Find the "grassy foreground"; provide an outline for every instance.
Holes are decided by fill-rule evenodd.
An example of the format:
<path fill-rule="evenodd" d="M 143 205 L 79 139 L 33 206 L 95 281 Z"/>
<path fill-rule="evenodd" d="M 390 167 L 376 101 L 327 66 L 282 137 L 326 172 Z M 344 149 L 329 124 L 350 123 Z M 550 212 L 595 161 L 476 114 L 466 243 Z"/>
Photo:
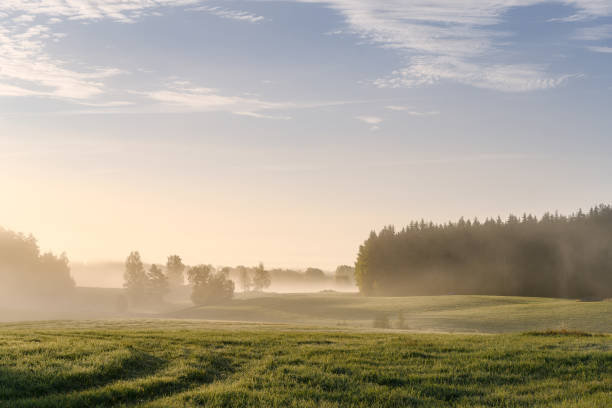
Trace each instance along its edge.
<path fill-rule="evenodd" d="M 11 324 L 0 325 L 0 407 L 84 407 L 107 406 L 182 407 L 544 407 L 612 407 L 612 336 L 575 333 L 547 333 L 486 335 L 377 333 L 353 331 L 324 331 L 277 325 L 217 324 L 188 321 L 117 321 Z"/>

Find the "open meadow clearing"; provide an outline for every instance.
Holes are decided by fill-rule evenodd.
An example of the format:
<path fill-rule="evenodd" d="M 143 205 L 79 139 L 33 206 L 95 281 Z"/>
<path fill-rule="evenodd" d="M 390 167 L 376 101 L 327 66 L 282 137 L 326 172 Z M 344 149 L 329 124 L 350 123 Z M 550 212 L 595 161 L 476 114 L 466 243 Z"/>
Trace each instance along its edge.
<path fill-rule="evenodd" d="M 418 334 L 310 329 L 275 324 L 214 323 L 180 320 L 120 320 L 3 324 L 0 328 L 0 407 L 94 407 L 98 406 L 189 407 L 548 407 L 608 407 L 612 405 L 612 336 L 565 332 L 482 335 L 448 334 Z"/>

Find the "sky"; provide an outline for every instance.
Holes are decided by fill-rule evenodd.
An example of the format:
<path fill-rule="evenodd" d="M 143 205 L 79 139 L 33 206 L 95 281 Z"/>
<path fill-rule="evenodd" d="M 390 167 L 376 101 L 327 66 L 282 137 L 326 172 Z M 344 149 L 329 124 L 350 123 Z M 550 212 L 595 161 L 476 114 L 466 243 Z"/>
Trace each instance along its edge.
<path fill-rule="evenodd" d="M 179 253 L 188 264 L 251 265 L 261 261 L 269 266 L 334 268 L 338 264 L 353 264 L 359 246 L 371 231 L 392 223 L 400 227 L 420 218 L 441 222 L 455 219 L 551 211 L 569 212 L 612 201 L 612 4 L 611 0 L 387 0 L 208 1 L 204 0 L 1 0 L 0 11 L 0 226 L 36 236 L 42 249 L 66 253 L 73 261 L 122 260 L 135 249 L 149 262 L 164 262 L 167 254 Z"/>

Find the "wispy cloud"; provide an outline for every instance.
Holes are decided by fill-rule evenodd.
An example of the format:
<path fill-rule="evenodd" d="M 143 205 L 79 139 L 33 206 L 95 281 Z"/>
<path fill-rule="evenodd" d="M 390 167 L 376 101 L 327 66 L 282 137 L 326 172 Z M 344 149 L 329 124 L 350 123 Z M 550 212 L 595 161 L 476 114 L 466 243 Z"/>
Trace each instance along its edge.
<path fill-rule="evenodd" d="M 264 21 L 265 17 L 258 15 L 245 11 L 234 10 L 220 7 L 216 6 L 215 7 L 209 6 L 203 6 L 199 7 L 193 8 L 189 10 L 196 11 L 201 11 L 206 12 L 215 16 L 227 19 L 247 22 L 252 23 L 256 23 Z"/>
<path fill-rule="evenodd" d="M 508 63 L 508 58 L 499 58 L 503 55 L 499 40 L 511 34 L 496 30 L 495 26 L 502 22 L 507 11 L 514 7 L 525 7 L 550 2 L 546 0 L 501 0 L 497 1 L 475 0 L 418 0 L 414 1 L 392 0 L 381 2 L 365 0 L 296 0 L 301 2 L 321 3 L 341 13 L 345 18 L 350 31 L 382 47 L 394 49 L 410 58 L 407 67 L 397 70 L 394 74 L 374 82 L 380 87 L 409 87 L 434 84 L 443 81 L 459 82 L 467 85 L 507 92 L 523 92 L 553 88 L 565 82 L 572 75 L 550 75 L 546 66 L 522 62 Z M 581 18 L 607 16 L 612 15 L 612 3 L 608 0 L 557 0 L 556 2 L 573 7 Z"/>
<path fill-rule="evenodd" d="M 356 119 L 368 124 L 375 125 L 379 124 L 383 122 L 383 119 L 378 117 L 372 116 L 357 116 Z"/>
<path fill-rule="evenodd" d="M 23 14 L 13 18 L 13 22 L 18 23 L 29 23 L 34 21 L 36 17 L 33 15 L 27 14 Z"/>
<path fill-rule="evenodd" d="M 591 46 L 587 47 L 587 49 L 593 52 L 602 53 L 612 53 L 612 47 L 598 46 Z"/>
<path fill-rule="evenodd" d="M 97 103 L 91 102 L 84 102 L 82 101 L 78 103 L 80 105 L 93 107 L 108 108 L 118 107 L 133 106 L 135 103 L 131 101 L 117 101 L 101 102 Z"/>
<path fill-rule="evenodd" d="M 438 111 L 420 111 L 416 110 L 413 108 L 408 106 L 390 105 L 386 107 L 389 110 L 403 112 L 408 115 L 415 116 L 435 116 L 440 114 L 440 112 Z"/>
<path fill-rule="evenodd" d="M 371 131 L 376 131 L 380 129 L 380 124 L 385 120 L 381 118 L 374 116 L 356 116 L 355 119 L 372 126 L 370 128 Z"/>
<path fill-rule="evenodd" d="M 0 96 L 31 96 L 77 100 L 85 100 L 106 92 L 105 79 L 123 72 L 119 69 L 106 67 L 84 67 L 78 62 L 55 58 L 48 53 L 46 46 L 47 42 L 60 40 L 64 34 L 53 31 L 57 23 L 63 20 L 89 20 L 94 21 L 105 19 L 121 22 L 132 22 L 158 7 L 194 4 L 199 0 L 88 0 L 58 1 L 36 0 L 12 0 L 0 2 Z"/>
<path fill-rule="evenodd" d="M 68 1 L 62 0 L 10 0 L 0 2 L 0 11 L 9 14 L 23 14 L 31 16 L 46 16 L 59 19 L 82 20 L 99 20 L 106 19 L 123 22 L 133 22 L 161 7 L 182 6 L 198 4 L 201 0 L 72 0 Z"/>
<path fill-rule="evenodd" d="M 522 92 L 547 89 L 557 87 L 575 75 L 568 75 L 548 76 L 543 73 L 544 67 L 533 65 L 476 64 L 468 62 L 460 58 L 450 57 L 414 57 L 409 66 L 403 69 L 395 71 L 388 77 L 379 79 L 374 82 L 378 87 L 385 88 L 411 87 L 423 85 L 430 85 L 442 80 L 446 80 L 485 89 L 507 92 Z"/>
<path fill-rule="evenodd" d="M 612 24 L 602 24 L 590 27 L 584 27 L 576 30 L 572 38 L 575 40 L 593 43 L 612 38 Z M 585 48 L 591 52 L 604 53 L 612 53 L 612 48 L 604 45 L 590 45 Z"/>
<path fill-rule="evenodd" d="M 612 24 L 604 24 L 591 27 L 586 27 L 577 29 L 572 38 L 576 40 L 587 41 L 597 41 L 612 38 Z"/>
<path fill-rule="evenodd" d="M 282 110 L 292 107 L 292 105 L 287 103 L 269 102 L 256 98 L 240 96 L 230 96 L 222 95 L 218 90 L 209 88 L 199 87 L 184 81 L 171 83 L 166 89 L 143 93 L 147 97 L 179 111 L 204 112 L 227 112 L 239 115 L 249 116 L 257 118 L 278 119 L 291 119 L 286 116 L 277 116 L 260 113 L 263 111 Z"/>
<path fill-rule="evenodd" d="M 48 27 L 40 25 L 36 25 L 26 28 L 19 26 L 7 27 L 0 26 L 0 96 L 37 96 L 76 99 L 85 99 L 103 93 L 103 86 L 100 80 L 119 74 L 121 70 L 109 68 L 93 68 L 87 71 L 77 71 L 69 68 L 67 63 L 53 58 L 45 52 L 44 44 L 46 40 L 53 38 Z"/>
<path fill-rule="evenodd" d="M 317 3 L 336 10 L 345 18 L 347 27 L 342 27 L 342 32 L 355 34 L 379 46 L 396 50 L 406 59 L 407 63 L 388 76 L 372 82 L 380 87 L 414 87 L 446 81 L 505 92 L 523 92 L 553 88 L 565 83 L 573 75 L 552 75 L 547 66 L 521 61 L 512 64 L 500 45 L 510 33 L 500 32 L 496 27 L 504 18 L 509 9 L 547 3 L 549 0 L 500 0 L 496 1 L 476 0 L 388 0 L 383 2 L 372 0 L 286 0 L 297 2 Z M 254 23 L 263 21 L 264 17 L 255 13 L 216 6 L 207 6 L 204 0 L 0 0 L 0 96 L 34 96 L 86 100 L 107 92 L 106 79 L 123 72 L 117 68 L 89 66 L 63 58 L 55 58 L 46 47 L 47 43 L 61 40 L 63 33 L 56 32 L 59 22 L 68 20 L 90 22 L 105 20 L 123 23 L 133 23 L 147 16 L 158 15 L 167 7 L 179 7 L 211 13 L 223 18 Z M 574 9 L 571 19 L 586 19 L 612 15 L 612 2 L 608 0 L 555 0 Z M 576 39 L 595 41 L 609 37 L 611 28 L 608 24 L 577 31 Z M 609 47 L 593 44 L 588 48 L 595 52 L 608 52 Z M 248 101 L 258 101 L 257 98 L 242 98 Z M 248 109 L 240 112 L 256 112 Z"/>
<path fill-rule="evenodd" d="M 31 96 L 86 100 L 107 92 L 105 79 L 118 74 L 122 71 L 114 68 L 87 67 L 77 61 L 61 60 L 50 55 L 46 47 L 47 42 L 59 42 L 64 34 L 55 31 L 58 23 L 68 20 L 92 22 L 103 20 L 108 20 L 123 23 L 133 23 L 147 16 L 158 15 L 164 7 L 196 6 L 206 0 L 53 0 L 11 0 L 0 2 L 0 96 Z M 264 17 L 247 12 L 218 7 L 201 6 L 197 9 L 223 18 L 254 23 L 263 21 Z"/>

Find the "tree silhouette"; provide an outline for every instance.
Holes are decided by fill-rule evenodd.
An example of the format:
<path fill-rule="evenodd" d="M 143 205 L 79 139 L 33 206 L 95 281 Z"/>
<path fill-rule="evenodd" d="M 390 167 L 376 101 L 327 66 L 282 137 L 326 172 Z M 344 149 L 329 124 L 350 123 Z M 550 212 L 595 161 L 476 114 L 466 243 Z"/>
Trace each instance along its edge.
<path fill-rule="evenodd" d="M 336 268 L 335 275 L 335 279 L 337 284 L 342 285 L 349 285 L 353 283 L 354 279 L 355 271 L 354 267 L 346 265 L 341 265 Z"/>
<path fill-rule="evenodd" d="M 252 279 L 254 290 L 258 291 L 262 291 L 267 288 L 271 285 L 271 277 L 269 272 L 265 270 L 263 263 L 260 263 L 254 270 L 254 275 Z"/>
<path fill-rule="evenodd" d="M 149 294 L 150 300 L 157 303 L 161 302 L 163 300 L 163 296 L 168 293 L 169 289 L 168 277 L 164 274 L 161 268 L 154 264 L 151 266 L 147 275 L 148 280 Z"/>
<path fill-rule="evenodd" d="M 237 267 L 239 281 L 243 292 L 250 292 L 253 286 L 253 282 L 249 273 L 249 271 L 246 267 L 242 265 Z"/>
<path fill-rule="evenodd" d="M 185 266 L 182 261 L 181 257 L 177 255 L 169 255 L 167 261 L 166 268 L 169 285 L 172 287 L 179 287 L 184 285 L 184 274 Z"/>
<path fill-rule="evenodd" d="M 235 290 L 234 282 L 229 279 L 227 272 L 223 271 L 216 273 L 214 269 L 211 265 L 198 265 L 188 269 L 188 279 L 192 287 L 192 293 L 191 298 L 194 304 L 199 305 L 216 303 L 228 300 L 232 298 Z"/>
<path fill-rule="evenodd" d="M 305 278 L 308 280 L 319 280 L 324 278 L 325 276 L 323 270 L 316 268 L 310 267 L 308 268 L 307 268 L 304 274 L 305 274 Z"/>
<path fill-rule="evenodd" d="M 48 253 L 41 254 L 36 239 L 32 236 L 27 236 L 0 228 L 0 283 L 0 294 L 6 298 L 18 297 L 47 298 L 51 300 L 71 293 L 75 287 L 75 283 L 70 274 L 69 260 L 65 254 L 58 256 Z"/>
<path fill-rule="evenodd" d="M 140 255 L 138 251 L 132 251 L 125 261 L 124 286 L 126 288 L 127 294 L 131 301 L 137 304 L 142 304 L 147 301 L 148 287 L 148 278 Z"/>

